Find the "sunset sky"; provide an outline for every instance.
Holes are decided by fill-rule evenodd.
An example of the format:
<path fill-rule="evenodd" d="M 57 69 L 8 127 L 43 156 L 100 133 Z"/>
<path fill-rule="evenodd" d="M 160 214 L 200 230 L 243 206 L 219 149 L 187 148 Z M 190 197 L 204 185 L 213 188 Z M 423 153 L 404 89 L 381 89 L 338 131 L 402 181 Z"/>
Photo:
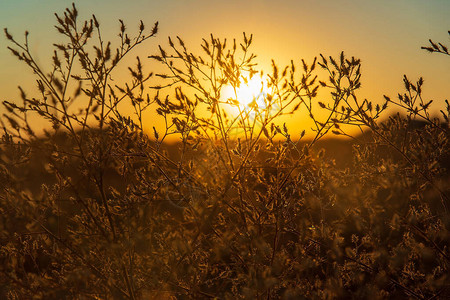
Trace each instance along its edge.
<path fill-rule="evenodd" d="M 171 0 L 159 1 L 80 0 L 75 2 L 80 13 L 80 19 L 89 18 L 94 12 L 103 27 L 105 38 L 114 39 L 118 31 L 118 18 L 123 19 L 132 33 L 141 18 L 149 28 L 157 20 L 161 26 L 157 38 L 149 40 L 134 54 L 145 58 L 149 55 L 156 54 L 158 43 L 167 46 L 167 36 L 180 36 L 192 49 L 198 49 L 202 38 L 212 33 L 217 37 L 242 38 L 242 31 L 254 35 L 254 50 L 262 67 L 268 66 L 272 58 L 281 65 L 285 65 L 292 59 L 299 61 L 302 57 L 309 61 L 320 54 L 337 56 L 342 50 L 349 56 L 354 56 L 362 59 L 363 88 L 359 94 L 381 104 L 384 94 L 393 96 L 402 91 L 402 77 L 404 73 L 413 80 L 421 76 L 425 78 L 424 96 L 440 104 L 450 96 L 450 60 L 442 55 L 430 54 L 419 47 L 427 45 L 429 38 L 449 45 L 448 31 L 450 27 L 450 0 L 376 0 L 357 0 L 239 1 L 175 1 Z M 29 30 L 31 47 L 39 61 L 43 63 L 50 61 L 50 46 L 58 35 L 54 27 L 55 21 L 54 12 L 60 13 L 74 1 L 59 0 L 2 0 L 0 4 L 0 26 L 8 29 L 20 41 L 25 30 Z M 6 50 L 7 41 L 3 34 L 0 40 L 0 100 L 13 100 L 18 98 L 17 86 L 30 84 L 32 77 L 28 69 Z M 148 60 L 147 65 L 149 69 L 155 62 Z M 292 125 L 296 122 L 294 115 Z"/>

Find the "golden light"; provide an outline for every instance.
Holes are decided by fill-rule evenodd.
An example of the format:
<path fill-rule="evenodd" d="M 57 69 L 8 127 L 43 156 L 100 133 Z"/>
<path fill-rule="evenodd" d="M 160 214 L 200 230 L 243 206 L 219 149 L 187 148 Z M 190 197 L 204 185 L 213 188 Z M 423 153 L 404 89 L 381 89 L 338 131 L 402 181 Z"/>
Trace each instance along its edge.
<path fill-rule="evenodd" d="M 241 109 L 248 109 L 252 104 L 256 104 L 260 108 L 265 108 L 265 96 L 268 91 L 267 85 L 261 76 L 255 75 L 250 79 L 245 82 L 241 82 L 240 87 L 234 88 L 230 85 L 226 86 L 222 92 L 222 96 L 224 100 L 231 100 L 231 102 L 237 101 Z"/>

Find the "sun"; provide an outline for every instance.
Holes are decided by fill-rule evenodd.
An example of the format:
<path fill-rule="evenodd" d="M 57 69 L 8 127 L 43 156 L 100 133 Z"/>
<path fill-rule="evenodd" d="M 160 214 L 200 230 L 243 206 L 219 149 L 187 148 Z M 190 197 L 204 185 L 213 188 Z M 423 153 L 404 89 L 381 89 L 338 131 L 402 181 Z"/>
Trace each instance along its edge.
<path fill-rule="evenodd" d="M 231 100 L 231 102 L 236 102 L 242 109 L 246 109 L 256 104 L 256 107 L 263 108 L 265 107 L 265 95 L 267 95 L 267 86 L 261 76 L 256 75 L 249 79 L 245 81 L 247 82 L 242 81 L 239 87 L 234 88 L 230 85 L 228 85 L 224 88 L 222 96 L 227 100 Z"/>

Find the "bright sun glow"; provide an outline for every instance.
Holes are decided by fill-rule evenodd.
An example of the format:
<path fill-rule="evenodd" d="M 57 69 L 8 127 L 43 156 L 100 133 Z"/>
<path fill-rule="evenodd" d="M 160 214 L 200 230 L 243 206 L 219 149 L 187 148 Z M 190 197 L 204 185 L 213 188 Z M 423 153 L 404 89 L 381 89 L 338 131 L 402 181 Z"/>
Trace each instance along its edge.
<path fill-rule="evenodd" d="M 265 103 L 264 99 L 267 92 L 267 86 L 264 81 L 259 75 L 254 75 L 247 83 L 243 82 L 240 85 L 236 90 L 231 86 L 224 87 L 223 94 L 224 99 L 230 99 L 237 100 L 242 109 L 247 109 L 254 100 L 259 108 L 265 108 Z"/>

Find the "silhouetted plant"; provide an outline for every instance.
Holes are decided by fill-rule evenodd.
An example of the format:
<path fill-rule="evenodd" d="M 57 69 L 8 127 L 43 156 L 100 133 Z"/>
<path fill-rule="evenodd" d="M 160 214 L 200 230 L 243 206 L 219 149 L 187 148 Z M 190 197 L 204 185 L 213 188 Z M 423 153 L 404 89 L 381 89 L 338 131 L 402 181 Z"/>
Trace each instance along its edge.
<path fill-rule="evenodd" d="M 440 43 L 437 43 L 433 42 L 431 39 L 429 40 L 430 46 L 425 46 L 421 47 L 421 48 L 430 52 L 431 53 L 435 52 L 447 55 L 450 55 L 449 51 L 447 46 L 439 42 Z M 450 35 L 450 31 L 448 31 L 449 36 Z"/>
<path fill-rule="evenodd" d="M 120 20 L 119 45 L 104 41 L 96 18 L 80 23 L 75 5 L 57 17 L 57 30 L 67 38 L 66 43 L 56 45 L 50 73 L 39 66 L 30 52 L 26 32 L 24 44 L 20 43 L 5 29 L 12 53 L 35 72 L 40 95 L 31 98 L 21 89 L 22 103 L 3 101 L 6 111 L 1 120 L 3 133 L 0 154 L 1 248 L 0 293 L 3 298 L 154 298 L 287 299 L 310 298 L 444 298 L 448 296 L 449 233 L 448 194 L 449 105 L 442 111 L 444 122 L 430 114 L 430 102 L 422 99 L 422 78 L 416 84 L 404 77 L 406 91 L 395 100 L 387 97 L 382 105 L 359 99 L 357 92 L 361 85 L 361 63 L 355 58 L 321 56 L 308 64 L 302 60 L 300 69 L 293 62 L 281 69 L 274 62 L 268 75 L 259 69 L 251 50 L 252 37 L 244 34 L 242 43 L 212 37 L 203 40 L 201 53 L 192 53 L 181 38 L 169 39 L 169 51 L 161 46 L 159 53 L 149 57 L 164 65 L 167 74 L 156 74 L 157 83 L 149 83 L 154 74 L 145 71 L 143 60 L 137 58 L 136 66 L 128 68 L 131 82 L 120 85 L 112 82 L 114 71 L 129 52 L 157 33 L 157 22 L 148 34 L 142 21 L 135 37 L 130 36 Z M 353 138 L 353 158 L 335 156 L 348 162 L 345 168 L 338 168 L 332 154 L 319 149 L 318 142 L 329 133 L 348 137 L 348 126 L 358 126 L 364 134 Z M 305 141 L 305 130 L 298 136 L 293 136 L 285 124 L 279 124 L 279 116 L 301 112 L 313 121 L 312 138 Z M 255 76 L 260 76 L 265 89 L 247 105 L 238 102 L 238 89 Z M 153 127 L 152 138 L 144 130 L 145 111 L 156 110 L 166 125 L 162 131 Z M 395 115 L 383 122 L 377 121 L 389 103 L 401 107 L 408 116 Z M 52 123 L 40 137 L 28 117 L 33 113 Z M 181 141 L 173 147 L 164 142 L 169 135 L 176 135 Z M 225 87 L 231 87 L 235 95 L 224 97 Z M 432 52 L 447 52 L 439 43 Z"/>

